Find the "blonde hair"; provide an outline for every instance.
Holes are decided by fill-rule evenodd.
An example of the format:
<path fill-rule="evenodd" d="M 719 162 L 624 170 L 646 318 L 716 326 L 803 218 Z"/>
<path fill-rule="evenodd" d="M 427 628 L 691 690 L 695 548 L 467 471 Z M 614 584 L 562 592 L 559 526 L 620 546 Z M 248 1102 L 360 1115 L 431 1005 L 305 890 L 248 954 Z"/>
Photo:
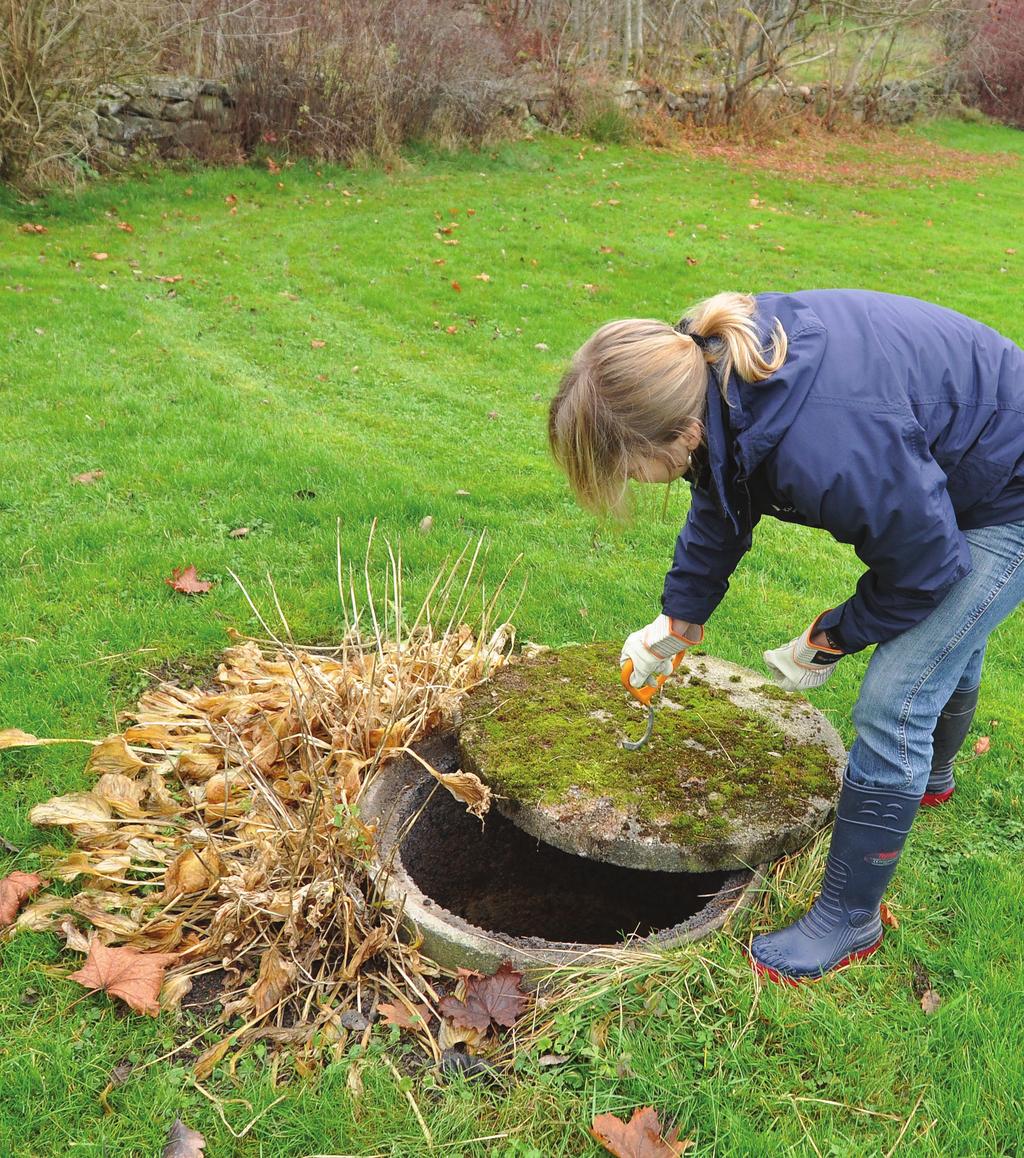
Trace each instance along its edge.
<path fill-rule="evenodd" d="M 678 329 L 659 321 L 647 319 L 616 320 L 599 328 L 575 354 L 549 409 L 549 442 L 555 460 L 564 471 L 580 504 L 596 513 L 623 517 L 628 510 L 627 485 L 631 470 L 643 459 L 655 457 L 694 423 L 704 427 L 711 367 L 724 398 L 731 371 L 750 382 L 762 381 L 777 371 L 786 359 L 787 339 L 781 324 L 775 319 L 770 353 L 764 352 L 754 319 L 755 303 L 753 296 L 721 292 L 688 310 Z"/>

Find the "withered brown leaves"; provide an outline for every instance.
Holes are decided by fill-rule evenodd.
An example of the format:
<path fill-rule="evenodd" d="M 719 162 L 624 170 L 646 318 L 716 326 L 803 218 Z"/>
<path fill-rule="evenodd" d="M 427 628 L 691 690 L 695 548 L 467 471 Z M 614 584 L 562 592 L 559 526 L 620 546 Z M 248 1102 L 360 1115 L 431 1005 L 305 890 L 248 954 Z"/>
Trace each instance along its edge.
<path fill-rule="evenodd" d="M 180 1119 L 176 1119 L 169 1132 L 167 1141 L 162 1153 L 162 1158 L 204 1158 L 204 1152 L 206 1141 L 202 1134 L 187 1127 Z"/>
<path fill-rule="evenodd" d="M 0 881 L 0 927 L 12 924 L 23 902 L 42 886 L 44 880 L 36 874 L 14 871 Z"/>
<path fill-rule="evenodd" d="M 492 976 L 469 976 L 464 978 L 465 994 L 464 1001 L 454 997 L 443 998 L 439 1007 L 442 1014 L 457 1026 L 486 1031 L 493 1021 L 496 1025 L 508 1027 L 512 1026 L 523 1011 L 528 999 L 519 986 L 523 975 L 505 962 Z"/>
<path fill-rule="evenodd" d="M 208 592 L 212 587 L 212 582 L 200 580 L 194 565 L 190 565 L 184 568 L 174 568 L 171 577 L 164 579 L 166 583 L 176 591 L 183 594 L 199 594 Z"/>
<path fill-rule="evenodd" d="M 976 755 L 982 755 L 988 752 L 991 746 L 991 741 L 989 736 L 985 735 L 980 737 L 976 742 L 973 750 Z"/>
<path fill-rule="evenodd" d="M 635 1110 L 628 1124 L 611 1113 L 595 1116 L 589 1131 L 603 1147 L 618 1158 L 676 1158 L 694 1145 L 693 1140 L 679 1140 L 677 1130 L 673 1129 L 664 1134 L 656 1111 L 651 1106 Z"/>
<path fill-rule="evenodd" d="M 69 976 L 89 990 L 106 992 L 123 1000 L 136 1012 L 156 1016 L 159 1012 L 158 998 L 166 968 L 177 959 L 177 954 L 163 953 L 142 953 L 128 947 L 107 948 L 98 938 L 93 940 L 84 967 Z"/>
<path fill-rule="evenodd" d="M 412 1007 L 412 1011 L 404 1005 L 389 1003 L 380 1003 L 377 1008 L 385 1024 L 397 1026 L 402 1029 L 415 1030 L 424 1028 L 430 1020 L 430 1010 L 426 1005 L 417 1004 Z"/>
<path fill-rule="evenodd" d="M 922 1010 L 927 1014 L 933 1014 L 939 1009 L 942 1000 L 940 995 L 930 987 L 921 996 L 920 1003 Z"/>

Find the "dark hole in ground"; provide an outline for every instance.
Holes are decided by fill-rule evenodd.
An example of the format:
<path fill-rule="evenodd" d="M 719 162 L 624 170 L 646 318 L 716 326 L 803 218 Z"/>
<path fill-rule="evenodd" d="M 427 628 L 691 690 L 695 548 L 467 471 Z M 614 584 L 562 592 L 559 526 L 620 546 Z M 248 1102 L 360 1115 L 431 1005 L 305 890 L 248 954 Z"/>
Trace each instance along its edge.
<path fill-rule="evenodd" d="M 404 867 L 421 891 L 450 912 L 484 930 L 553 941 L 600 945 L 617 943 L 630 933 L 643 936 L 679 925 L 705 908 L 723 887 L 745 885 L 750 875 L 727 872 L 692 874 L 628 869 L 573 855 L 537 841 L 492 809 L 483 826 L 444 790 L 435 790 L 400 849 Z"/>

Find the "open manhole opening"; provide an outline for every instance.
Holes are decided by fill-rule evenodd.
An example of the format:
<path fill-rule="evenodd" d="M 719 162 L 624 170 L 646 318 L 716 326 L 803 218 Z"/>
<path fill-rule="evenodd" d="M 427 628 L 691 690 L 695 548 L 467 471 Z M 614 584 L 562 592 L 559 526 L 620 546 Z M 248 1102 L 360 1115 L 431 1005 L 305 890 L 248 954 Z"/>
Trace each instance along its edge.
<path fill-rule="evenodd" d="M 407 816 L 421 812 L 402 842 L 400 852 L 401 867 L 425 897 L 476 928 L 507 937 L 596 946 L 615 945 L 632 936 L 646 937 L 668 930 L 683 932 L 717 928 L 752 880 L 753 873 L 730 871 L 691 873 L 629 869 L 562 851 L 524 832 L 492 808 L 483 825 L 445 791 L 426 779 L 408 799 Z"/>

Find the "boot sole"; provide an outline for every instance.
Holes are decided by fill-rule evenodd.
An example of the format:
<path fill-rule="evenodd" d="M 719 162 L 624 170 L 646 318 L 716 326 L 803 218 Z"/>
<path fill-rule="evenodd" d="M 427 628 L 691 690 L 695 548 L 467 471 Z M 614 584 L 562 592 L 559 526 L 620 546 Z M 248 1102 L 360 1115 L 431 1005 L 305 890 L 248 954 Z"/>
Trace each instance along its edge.
<path fill-rule="evenodd" d="M 877 941 L 869 947 L 850 954 L 843 958 L 824 973 L 817 976 L 810 975 L 804 976 L 790 976 L 763 964 L 747 953 L 748 958 L 755 972 L 761 976 L 778 984 L 784 984 L 794 987 L 819 981 L 856 961 L 863 959 L 871 955 L 881 946 L 884 935 L 880 935 Z"/>
<path fill-rule="evenodd" d="M 921 807 L 933 807 L 941 805 L 950 799 L 954 793 L 955 787 L 942 792 L 934 793 L 925 793 L 922 798 L 920 803 Z"/>

